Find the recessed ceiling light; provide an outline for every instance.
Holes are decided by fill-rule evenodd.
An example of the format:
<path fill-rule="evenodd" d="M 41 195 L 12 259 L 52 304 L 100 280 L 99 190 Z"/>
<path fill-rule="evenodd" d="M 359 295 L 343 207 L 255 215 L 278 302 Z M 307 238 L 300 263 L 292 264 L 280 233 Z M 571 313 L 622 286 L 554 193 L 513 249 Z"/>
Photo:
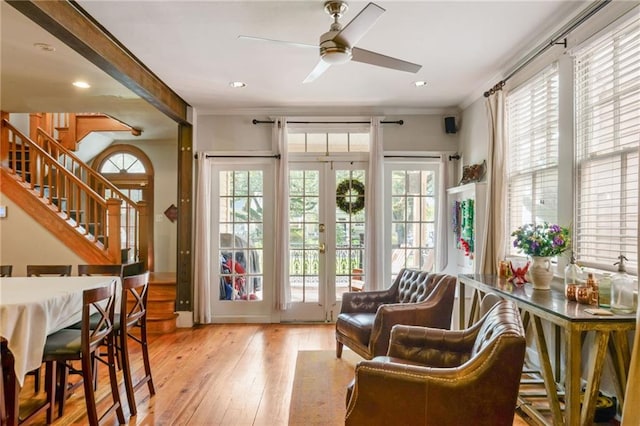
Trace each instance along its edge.
<path fill-rule="evenodd" d="M 73 86 L 84 89 L 92 87 L 89 84 L 83 81 L 76 81 L 72 83 L 73 85 Z"/>
<path fill-rule="evenodd" d="M 35 43 L 34 42 L 33 47 L 43 51 L 50 52 L 52 52 L 56 50 L 52 45 L 45 43 Z"/>
<path fill-rule="evenodd" d="M 229 86 L 233 88 L 242 88 L 246 87 L 246 83 L 238 81 L 234 81 L 229 83 Z"/>
<path fill-rule="evenodd" d="M 417 87 L 423 87 L 427 85 L 427 82 L 425 81 L 415 81 L 413 84 Z"/>

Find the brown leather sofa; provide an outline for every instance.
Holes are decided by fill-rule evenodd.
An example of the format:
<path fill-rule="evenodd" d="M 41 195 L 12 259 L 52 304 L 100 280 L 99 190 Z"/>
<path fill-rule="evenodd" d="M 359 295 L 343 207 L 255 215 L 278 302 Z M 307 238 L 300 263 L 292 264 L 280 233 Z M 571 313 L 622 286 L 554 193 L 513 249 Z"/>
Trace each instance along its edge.
<path fill-rule="evenodd" d="M 400 325 L 393 327 L 388 355 L 361 362 L 356 366 L 355 377 L 347 392 L 347 403 L 346 425 L 458 425 L 491 426 L 512 425 L 526 345 L 523 327 L 517 306 L 513 302 L 504 300 L 497 303 L 488 313 L 469 329 L 455 331 Z"/>
<path fill-rule="evenodd" d="M 450 328 L 456 281 L 456 277 L 443 274 L 432 274 L 428 272 L 404 268 L 400 271 L 391 287 L 381 291 L 354 292 L 343 294 L 341 311 L 336 321 L 336 357 L 341 358 L 343 345 L 346 345 L 366 360 L 378 355 L 386 355 L 392 327 L 397 324 L 416 325 L 438 328 Z"/>

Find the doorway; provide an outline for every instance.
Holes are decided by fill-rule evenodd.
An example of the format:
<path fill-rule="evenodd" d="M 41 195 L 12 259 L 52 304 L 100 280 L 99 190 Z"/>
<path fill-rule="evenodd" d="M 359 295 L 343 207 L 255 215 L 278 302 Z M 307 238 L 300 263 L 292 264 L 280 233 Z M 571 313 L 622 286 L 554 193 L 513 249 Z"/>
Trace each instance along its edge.
<path fill-rule="evenodd" d="M 359 161 L 317 161 L 310 162 L 289 162 L 289 280 L 291 295 L 291 307 L 281 315 L 282 321 L 334 321 L 340 311 L 342 293 L 361 289 L 364 278 L 364 241 L 365 225 L 364 190 L 366 183 L 366 163 Z"/>

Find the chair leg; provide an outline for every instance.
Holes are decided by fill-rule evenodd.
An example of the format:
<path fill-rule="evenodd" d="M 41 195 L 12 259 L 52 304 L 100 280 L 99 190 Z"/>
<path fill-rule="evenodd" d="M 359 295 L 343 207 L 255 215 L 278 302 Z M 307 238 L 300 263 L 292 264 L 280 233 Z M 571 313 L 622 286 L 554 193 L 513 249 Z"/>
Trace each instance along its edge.
<path fill-rule="evenodd" d="M 66 402 L 69 396 L 68 386 L 67 384 L 69 371 L 67 365 L 63 362 L 59 363 L 57 368 L 58 372 L 59 393 L 58 400 L 58 416 L 61 417 L 63 415 Z"/>
<path fill-rule="evenodd" d="M 151 396 L 155 395 L 155 390 L 151 373 L 150 361 L 149 360 L 148 346 L 146 324 L 146 315 L 142 322 L 141 331 L 141 337 L 142 353 L 145 371 L 145 379 L 148 385 L 150 394 Z"/>
<path fill-rule="evenodd" d="M 112 396 L 118 420 L 120 424 L 126 424 L 119 393 L 118 388 L 118 382 L 116 370 L 115 353 L 115 337 L 112 333 L 112 335 L 108 337 L 107 345 L 108 343 L 108 364 Z"/>
<path fill-rule="evenodd" d="M 56 361 L 47 361 L 45 368 L 45 390 L 47 394 L 47 403 L 46 420 L 47 424 L 51 424 L 55 418 L 54 413 L 55 409 L 56 393 L 56 379 L 57 365 Z"/>
<path fill-rule="evenodd" d="M 91 357 L 83 357 L 81 361 L 82 365 L 84 394 L 86 405 L 87 414 L 90 426 L 98 425 L 99 421 L 97 411 L 92 377 L 93 376 L 92 365 L 92 360 L 87 358 L 93 358 Z"/>
<path fill-rule="evenodd" d="M 125 329 L 121 328 L 118 333 L 118 338 L 120 342 L 119 347 L 119 351 L 121 359 L 121 364 L 122 368 L 127 400 L 131 416 L 135 416 L 137 413 L 134 391 L 135 391 L 132 383 L 131 370 L 128 348 L 128 334 Z"/>
<path fill-rule="evenodd" d="M 34 381 L 34 385 L 35 393 L 39 393 L 40 392 L 41 384 L 41 369 L 39 366 L 36 370 L 34 370 L 35 374 Z"/>
<path fill-rule="evenodd" d="M 336 341 L 336 356 L 337 358 L 341 358 L 343 349 L 343 343 Z"/>

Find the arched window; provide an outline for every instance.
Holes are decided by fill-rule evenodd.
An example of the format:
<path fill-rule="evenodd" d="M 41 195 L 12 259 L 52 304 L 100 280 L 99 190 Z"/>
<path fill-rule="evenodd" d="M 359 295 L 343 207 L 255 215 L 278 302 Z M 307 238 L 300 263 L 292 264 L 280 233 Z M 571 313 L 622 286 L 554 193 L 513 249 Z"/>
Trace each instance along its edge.
<path fill-rule="evenodd" d="M 135 146 L 120 144 L 115 144 L 110 146 L 96 157 L 93 161 L 92 167 L 114 184 L 125 196 L 135 202 L 144 200 L 147 204 L 149 237 L 148 242 L 148 268 L 153 271 L 153 216 L 153 192 L 154 170 L 151 162 L 145 153 Z M 121 215 L 121 233 L 124 240 L 134 238 L 135 228 L 127 219 L 126 208 L 123 203 Z M 106 198 L 111 198 L 110 189 L 105 188 L 102 195 Z M 128 258 L 122 260 L 135 260 L 136 253 L 127 253 Z"/>
<path fill-rule="evenodd" d="M 132 154 L 127 152 L 116 152 L 104 160 L 103 161 L 99 172 L 103 174 L 116 173 L 145 173 L 146 171 L 144 165 L 140 159 Z"/>

